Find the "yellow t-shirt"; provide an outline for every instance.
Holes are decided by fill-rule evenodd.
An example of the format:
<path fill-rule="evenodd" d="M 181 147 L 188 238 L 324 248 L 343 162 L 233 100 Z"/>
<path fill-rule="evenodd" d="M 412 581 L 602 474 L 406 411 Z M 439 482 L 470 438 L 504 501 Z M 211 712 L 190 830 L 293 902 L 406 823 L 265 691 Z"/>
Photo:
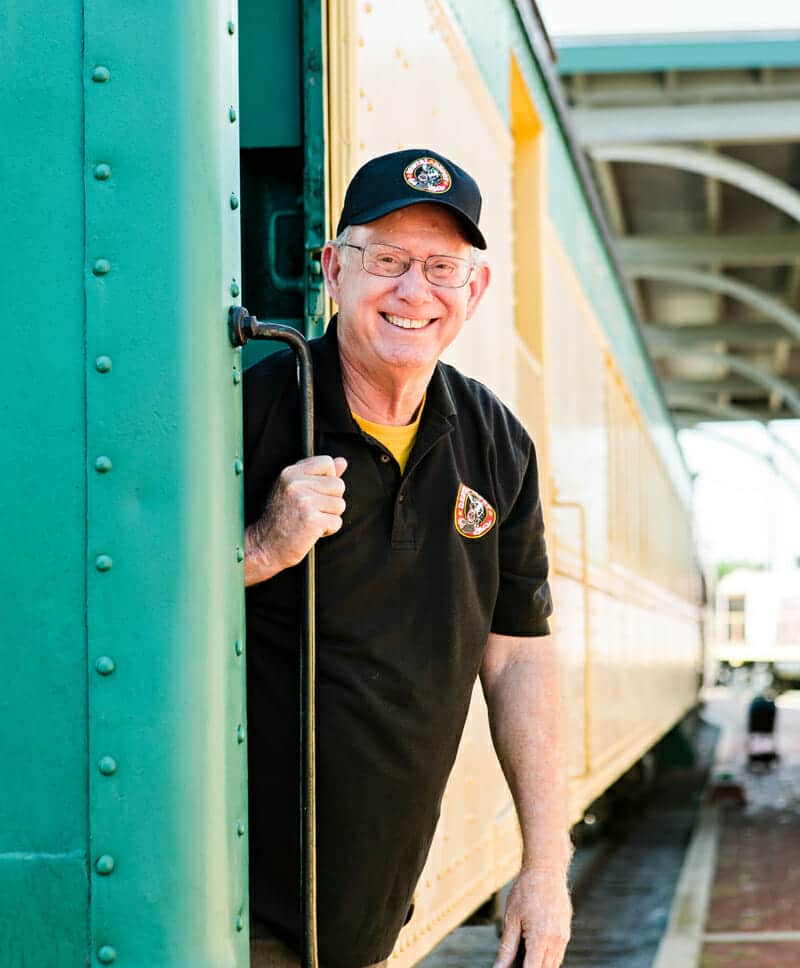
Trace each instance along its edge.
<path fill-rule="evenodd" d="M 364 418 L 357 414 L 351 413 L 354 419 L 362 430 L 380 442 L 394 457 L 403 473 L 415 441 L 425 402 L 425 396 L 412 423 L 400 426 L 386 425 L 375 423 Z"/>

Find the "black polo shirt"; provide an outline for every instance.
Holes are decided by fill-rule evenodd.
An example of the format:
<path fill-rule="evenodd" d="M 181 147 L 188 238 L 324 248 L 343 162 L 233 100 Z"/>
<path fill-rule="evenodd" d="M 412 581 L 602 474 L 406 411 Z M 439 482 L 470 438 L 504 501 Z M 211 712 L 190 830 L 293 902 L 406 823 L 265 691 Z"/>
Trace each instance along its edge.
<path fill-rule="evenodd" d="M 430 381 L 417 438 L 403 475 L 391 455 L 353 421 L 343 391 L 334 319 L 323 337 L 312 342 L 317 414 L 317 452 L 348 459 L 343 529 L 318 543 L 318 897 L 321 962 L 328 968 L 360 968 L 388 957 L 404 921 L 435 830 L 442 795 L 456 752 L 489 632 L 526 636 L 547 635 L 551 605 L 534 448 L 522 425 L 486 387 L 439 362 Z M 254 916 L 296 947 L 299 943 L 298 738 L 300 568 L 292 568 L 247 591 L 251 909 Z M 245 375 L 246 524 L 259 519 L 279 471 L 299 458 L 299 399 L 294 358 L 287 349 L 252 367 Z"/>

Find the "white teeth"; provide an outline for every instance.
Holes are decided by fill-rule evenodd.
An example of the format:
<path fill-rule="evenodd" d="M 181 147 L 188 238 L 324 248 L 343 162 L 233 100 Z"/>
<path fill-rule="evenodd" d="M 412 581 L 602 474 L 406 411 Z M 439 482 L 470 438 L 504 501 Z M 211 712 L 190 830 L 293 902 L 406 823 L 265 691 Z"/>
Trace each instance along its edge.
<path fill-rule="evenodd" d="M 406 329 L 420 329 L 425 327 L 431 322 L 431 318 L 425 319 L 411 319 L 388 314 L 383 314 L 387 321 L 396 326 Z"/>

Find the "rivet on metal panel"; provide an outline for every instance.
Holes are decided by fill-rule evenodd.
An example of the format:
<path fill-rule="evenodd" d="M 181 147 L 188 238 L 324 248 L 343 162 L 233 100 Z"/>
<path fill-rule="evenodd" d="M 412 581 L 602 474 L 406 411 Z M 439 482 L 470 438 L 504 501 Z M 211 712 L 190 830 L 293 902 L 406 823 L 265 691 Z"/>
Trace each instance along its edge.
<path fill-rule="evenodd" d="M 238 209 L 240 202 L 238 197 L 235 193 L 231 193 L 229 201 L 231 210 L 235 210 Z"/>
<path fill-rule="evenodd" d="M 108 776 L 112 775 L 116 772 L 117 766 L 116 760 L 111 755 L 104 755 L 98 762 L 98 766 L 99 770 L 103 775 Z"/>
<path fill-rule="evenodd" d="M 100 65 L 94 68 L 92 72 L 92 80 L 96 83 L 104 83 L 108 81 L 110 77 L 110 72 L 107 67 Z"/>
<path fill-rule="evenodd" d="M 237 385 L 241 383 L 241 371 L 235 366 L 232 371 L 232 379 L 234 384 Z"/>
<path fill-rule="evenodd" d="M 98 874 L 105 876 L 109 875 L 113 872 L 115 865 L 114 859 L 111 855 L 105 854 L 98 858 L 95 864 L 95 868 Z"/>
<path fill-rule="evenodd" d="M 231 20 L 229 20 L 227 24 L 227 28 L 228 32 L 230 35 L 234 35 L 235 31 L 235 23 Z"/>
<path fill-rule="evenodd" d="M 231 123 L 235 122 L 237 118 L 237 113 L 235 107 L 231 105 L 229 109 L 229 119 Z"/>
<path fill-rule="evenodd" d="M 100 555 L 96 557 L 95 565 L 97 570 L 101 572 L 107 572 L 111 570 L 113 563 L 112 558 L 107 555 Z"/>
<path fill-rule="evenodd" d="M 97 276 L 106 275 L 110 270 L 111 266 L 109 261 L 105 259 L 97 259 L 93 265 L 92 272 Z"/>
<path fill-rule="evenodd" d="M 110 676 L 115 670 L 115 662 L 110 656 L 101 656 L 96 660 L 95 667 L 98 673 L 103 676 Z"/>
<path fill-rule="evenodd" d="M 242 641 L 238 638 L 235 642 L 234 647 L 235 655 L 240 656 L 243 654 L 244 648 Z"/>
<path fill-rule="evenodd" d="M 242 548 L 237 546 L 236 551 L 236 558 L 237 562 L 243 562 L 245 557 L 244 552 Z"/>
<path fill-rule="evenodd" d="M 234 470 L 236 475 L 242 475 L 244 468 L 243 462 L 239 459 L 234 460 Z"/>
<path fill-rule="evenodd" d="M 244 836 L 246 829 L 245 823 L 241 820 L 237 821 L 236 829 L 237 835 L 240 837 Z"/>
<path fill-rule="evenodd" d="M 96 358 L 95 365 L 96 370 L 101 373 L 106 373 L 112 370 L 112 362 L 111 358 L 105 355 L 101 355 Z"/>
<path fill-rule="evenodd" d="M 240 292 L 240 287 L 236 279 L 233 279 L 231 283 L 230 289 L 231 295 L 235 298 L 239 296 Z"/>
<path fill-rule="evenodd" d="M 111 169 L 109 165 L 104 163 L 102 163 L 95 166 L 93 173 L 96 180 L 108 180 L 111 176 Z"/>
<path fill-rule="evenodd" d="M 104 455 L 96 458 L 94 465 L 95 469 L 98 473 L 103 474 L 110 472 L 112 469 L 112 462 L 110 458 Z"/>
<path fill-rule="evenodd" d="M 241 744 L 244 743 L 246 736 L 246 732 L 245 728 L 242 724 L 238 724 L 236 730 L 236 735 L 237 743 Z"/>
<path fill-rule="evenodd" d="M 244 927 L 244 919 L 240 914 L 236 920 L 235 926 L 237 932 L 241 932 Z"/>
<path fill-rule="evenodd" d="M 112 964 L 116 959 L 116 952 L 112 945 L 104 945 L 98 950 L 97 955 L 98 961 L 102 964 Z"/>

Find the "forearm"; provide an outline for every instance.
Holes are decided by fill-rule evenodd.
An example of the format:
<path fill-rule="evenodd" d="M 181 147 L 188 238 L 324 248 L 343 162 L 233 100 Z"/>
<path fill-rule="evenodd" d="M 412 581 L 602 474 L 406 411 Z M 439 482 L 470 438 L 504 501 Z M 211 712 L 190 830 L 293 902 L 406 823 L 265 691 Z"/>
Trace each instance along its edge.
<path fill-rule="evenodd" d="M 566 782 L 566 758 L 558 666 L 552 640 L 548 637 L 527 642 L 523 651 L 510 659 L 485 687 L 494 744 L 516 806 L 524 842 L 523 869 L 566 873 L 572 851 L 568 830 Z"/>
<path fill-rule="evenodd" d="M 245 556 L 244 561 L 245 587 L 260 583 L 272 577 L 282 569 L 270 554 L 268 545 L 265 545 L 265 537 L 262 533 L 261 522 L 259 521 L 245 529 Z"/>

